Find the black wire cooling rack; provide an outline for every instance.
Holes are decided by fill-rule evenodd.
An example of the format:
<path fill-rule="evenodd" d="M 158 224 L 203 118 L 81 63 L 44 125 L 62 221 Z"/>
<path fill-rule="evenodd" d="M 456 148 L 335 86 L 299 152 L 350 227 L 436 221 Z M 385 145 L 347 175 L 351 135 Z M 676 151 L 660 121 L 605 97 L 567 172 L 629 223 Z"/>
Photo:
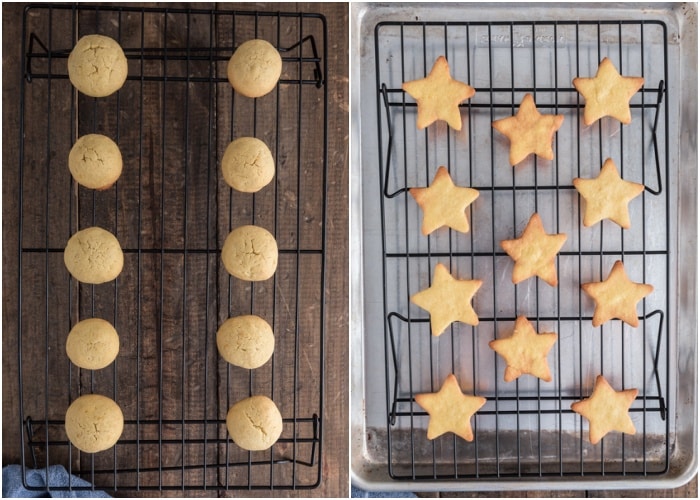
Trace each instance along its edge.
<path fill-rule="evenodd" d="M 392 478 L 414 480 L 586 476 L 638 476 L 660 474 L 668 469 L 673 440 L 668 405 L 670 359 L 667 315 L 669 296 L 669 253 L 667 35 L 665 23 L 653 21 L 564 21 L 454 22 L 381 22 L 375 28 L 376 79 L 384 290 L 388 467 Z M 402 82 L 425 77 L 439 55 L 446 55 L 452 76 L 475 87 L 476 95 L 461 105 L 463 129 L 456 132 L 440 122 L 422 131 L 416 129 L 416 103 L 400 89 Z M 605 159 L 613 158 L 623 178 L 644 184 L 645 192 L 631 205 L 632 229 L 623 230 L 607 221 L 588 229 L 581 226 L 582 203 L 572 184 L 573 177 L 596 177 Z M 410 296 L 429 286 L 434 267 L 440 261 L 458 278 L 484 280 L 472 303 L 481 321 L 477 327 L 454 323 L 439 339 L 431 338 L 427 313 L 410 303 Z M 623 75 L 644 76 L 644 87 L 631 99 L 632 123 L 624 126 L 606 118 L 587 128 L 582 121 L 583 100 L 571 83 L 576 76 L 594 76 L 602 58 L 609 57 Z M 421 214 L 407 189 L 429 185 L 439 165 L 448 167 L 455 184 L 479 189 L 480 197 L 468 210 L 472 230 L 466 235 L 445 229 L 425 237 L 420 234 Z M 513 169 L 508 162 L 508 141 L 491 127 L 492 121 L 514 114 L 524 94 L 531 92 L 541 113 L 564 114 L 565 122 L 554 138 L 555 160 L 547 161 L 531 157 Z M 510 383 L 503 382 L 504 362 L 488 346 L 488 340 L 507 335 L 518 315 L 526 315 L 538 331 L 557 331 L 559 340 L 548 357 L 554 380 L 548 384 L 527 376 Z M 514 287 L 510 280 L 512 262 L 498 242 L 518 237 L 533 212 L 540 213 L 547 233 L 566 233 L 569 238 L 556 259 L 560 286 L 553 288 L 533 278 Z M 448 373 L 455 373 L 464 392 L 487 397 L 487 403 L 472 419 L 476 439 L 471 444 L 450 434 L 429 442 L 426 436 L 428 414 L 415 404 L 415 394 L 437 391 Z M 640 325 L 636 330 L 616 321 L 592 328 L 593 302 L 579 289 L 582 282 L 605 280 L 615 260 L 623 260 L 632 281 L 652 283 L 656 291 L 639 305 Z M 587 423 L 569 409 L 572 402 L 590 396 L 596 375 L 603 374 L 616 389 L 637 387 L 640 392 L 630 411 L 637 430 L 635 436 L 610 434 L 597 446 L 589 445 Z"/>
<path fill-rule="evenodd" d="M 120 6 L 36 5 L 26 7 L 23 19 L 20 135 L 18 333 L 20 425 L 23 469 L 59 464 L 99 488 L 113 490 L 312 489 L 320 484 L 323 412 L 327 137 L 326 20 L 318 14 Z M 129 75 L 124 87 L 114 95 L 96 100 L 76 92 L 67 77 L 66 60 L 78 37 L 93 33 L 109 35 L 121 44 L 128 59 Z M 63 426 L 66 409 L 77 396 L 91 393 L 106 394 L 119 404 L 125 416 L 125 429 L 115 448 L 96 454 L 81 453 L 68 442 Z M 63 247 L 73 232 L 92 225 L 102 226 L 117 236 L 125 253 L 124 271 L 115 281 L 102 285 L 83 285 L 70 277 L 63 264 Z M 263 226 L 276 236 L 280 253 L 277 273 L 266 282 L 244 283 L 228 275 L 220 262 L 220 250 L 230 229 L 247 223 Z M 226 318 L 241 314 L 259 314 L 273 326 L 277 344 L 272 360 L 258 370 L 243 370 L 226 364 L 216 353 L 215 331 Z M 283 61 L 282 78 L 273 93 L 255 100 L 234 94 L 226 78 L 226 65 L 235 47 L 252 38 L 265 38 L 280 50 Z M 264 394 L 275 400 L 285 422 L 281 438 L 269 451 L 252 453 L 239 449 L 228 437 L 224 419 L 231 404 L 252 394 Z M 93 132 L 108 135 L 120 146 L 124 160 L 123 174 L 114 188 L 99 193 L 75 185 L 66 166 L 69 149 L 79 136 Z M 265 140 L 277 162 L 276 180 L 256 195 L 236 193 L 223 183 L 218 163 L 228 142 L 245 134 Z M 120 355 L 112 365 L 100 371 L 79 370 L 65 355 L 65 337 L 77 320 L 101 316 L 114 324 L 120 336 Z M 48 484 L 51 489 L 81 489 L 85 487 Z"/>

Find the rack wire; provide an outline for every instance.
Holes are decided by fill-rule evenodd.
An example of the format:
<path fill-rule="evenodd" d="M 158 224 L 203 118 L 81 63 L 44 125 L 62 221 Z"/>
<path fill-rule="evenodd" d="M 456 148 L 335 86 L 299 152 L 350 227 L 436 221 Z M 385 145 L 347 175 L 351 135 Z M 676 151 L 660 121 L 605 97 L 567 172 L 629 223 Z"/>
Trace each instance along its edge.
<path fill-rule="evenodd" d="M 19 183 L 18 376 L 23 470 L 60 464 L 98 488 L 119 491 L 142 490 L 305 489 L 318 487 L 321 479 L 325 309 L 327 126 L 326 20 L 321 14 L 122 6 L 32 4 L 23 15 Z M 67 78 L 66 60 L 77 39 L 92 32 L 110 36 L 120 43 L 128 59 L 129 75 L 122 90 L 98 100 L 78 93 Z M 63 416 L 71 401 L 89 392 L 107 395 L 119 404 L 126 420 L 123 435 L 112 449 L 96 454 L 81 453 L 66 439 Z M 69 276 L 63 264 L 63 248 L 73 232 L 93 224 L 106 228 L 119 239 L 125 255 L 124 271 L 115 281 L 102 285 L 83 285 Z M 243 224 L 261 225 L 276 235 L 280 262 L 272 280 L 247 284 L 230 276 L 220 263 L 220 250 L 229 231 Z M 272 360 L 257 370 L 245 370 L 227 364 L 216 352 L 215 331 L 226 318 L 241 314 L 259 314 L 273 326 L 277 344 Z M 226 64 L 237 45 L 251 38 L 266 38 L 282 52 L 283 74 L 274 92 L 256 100 L 235 95 L 226 77 Z M 230 405 L 252 394 L 266 394 L 276 402 L 284 421 L 281 439 L 266 452 L 248 452 L 237 447 L 227 436 L 225 417 Z M 219 161 L 229 141 L 244 134 L 265 140 L 275 157 L 277 169 L 274 183 L 254 195 L 233 192 L 219 175 Z M 78 136 L 93 132 L 108 135 L 121 147 L 125 168 L 114 188 L 98 192 L 77 186 L 66 167 L 68 152 Z M 72 366 L 65 353 L 65 338 L 76 321 L 99 316 L 114 324 L 120 336 L 120 352 L 115 362 L 101 371 L 88 371 Z M 54 490 L 86 488 L 48 484 Z"/>
<path fill-rule="evenodd" d="M 454 20 L 442 22 L 381 22 L 375 26 L 375 49 L 382 248 L 388 466 L 390 477 L 401 480 L 459 480 L 484 478 L 627 477 L 666 473 L 674 437 L 668 404 L 669 384 L 669 195 L 667 30 L 665 23 L 656 20 L 464 22 Z M 415 126 L 416 104 L 401 88 L 402 82 L 425 77 L 438 56 L 446 55 L 452 77 L 476 88 L 476 95 L 461 105 L 463 131 L 450 130 L 442 121 L 420 132 Z M 632 228 L 626 231 L 606 221 L 591 228 L 581 227 L 582 203 L 571 181 L 576 177 L 594 178 L 607 157 L 615 161 L 623 178 L 644 184 L 645 191 L 631 206 Z M 411 295 L 429 286 L 436 263 L 444 263 L 459 279 L 482 279 L 484 283 L 472 301 L 480 322 L 476 327 L 455 323 L 440 338 L 431 338 L 427 313 L 410 304 Z M 623 75 L 643 75 L 646 84 L 631 100 L 632 124 L 603 119 L 588 127 L 582 124 L 583 100 L 571 83 L 576 76 L 594 76 L 599 62 L 607 55 Z M 421 213 L 407 190 L 429 184 L 439 165 L 446 166 L 456 184 L 476 188 L 481 197 L 468 208 L 472 231 L 465 235 L 445 229 L 425 237 L 420 234 Z M 555 159 L 549 162 L 532 156 L 514 168 L 508 162 L 508 141 L 491 128 L 492 121 L 514 114 L 524 94 L 531 93 L 541 113 L 563 114 L 566 119 L 554 138 Z M 550 287 L 534 278 L 514 286 L 510 280 L 512 261 L 500 248 L 499 241 L 518 237 L 532 213 L 540 213 L 547 233 L 567 233 L 568 240 L 556 258 L 560 286 Z M 488 346 L 488 340 L 506 336 L 518 315 L 526 315 L 538 331 L 557 331 L 558 340 L 548 359 L 554 376 L 550 384 L 528 376 L 507 384 L 502 380 L 505 363 Z M 465 393 L 483 395 L 488 402 L 472 419 L 476 439 L 470 444 L 450 434 L 429 442 L 426 436 L 428 416 L 415 402 L 415 394 L 437 391 L 447 374 L 455 373 Z M 570 410 L 571 403 L 589 396 L 597 374 L 603 374 L 616 389 L 638 387 L 639 395 L 629 410 L 638 432 L 633 436 L 610 433 L 598 446 L 589 445 L 585 421 Z M 593 303 L 580 289 L 580 283 L 605 280 L 615 260 L 622 260 L 632 281 L 651 283 L 655 291 L 640 304 L 640 326 L 636 330 L 616 321 L 592 328 Z"/>

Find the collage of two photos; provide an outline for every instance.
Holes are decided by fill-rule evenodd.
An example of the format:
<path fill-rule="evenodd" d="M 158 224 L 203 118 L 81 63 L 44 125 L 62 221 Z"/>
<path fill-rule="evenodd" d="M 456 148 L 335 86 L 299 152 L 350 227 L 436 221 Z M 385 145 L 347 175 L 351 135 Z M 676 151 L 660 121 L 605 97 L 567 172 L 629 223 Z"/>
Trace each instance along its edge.
<path fill-rule="evenodd" d="M 386 2 L 193 3 L 4 3 L 3 15 L 3 496 L 149 496 L 250 497 L 697 496 L 698 412 L 697 297 L 697 4 L 413 3 Z"/>

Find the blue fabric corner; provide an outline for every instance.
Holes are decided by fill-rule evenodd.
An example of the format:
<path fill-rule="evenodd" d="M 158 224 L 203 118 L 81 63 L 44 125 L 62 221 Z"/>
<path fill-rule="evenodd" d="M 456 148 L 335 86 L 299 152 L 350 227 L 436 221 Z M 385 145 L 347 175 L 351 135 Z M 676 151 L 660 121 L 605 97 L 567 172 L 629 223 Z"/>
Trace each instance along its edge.
<path fill-rule="evenodd" d="M 69 474 L 62 465 L 48 466 L 48 482 L 47 477 L 47 468 L 35 469 L 26 469 L 26 484 L 31 487 L 43 488 L 29 490 L 25 488 L 22 479 L 22 467 L 18 465 L 4 466 L 2 472 L 2 493 L 4 498 L 111 498 L 104 491 L 96 490 L 55 490 L 50 488 L 85 487 L 91 487 L 90 483 L 78 477 Z"/>

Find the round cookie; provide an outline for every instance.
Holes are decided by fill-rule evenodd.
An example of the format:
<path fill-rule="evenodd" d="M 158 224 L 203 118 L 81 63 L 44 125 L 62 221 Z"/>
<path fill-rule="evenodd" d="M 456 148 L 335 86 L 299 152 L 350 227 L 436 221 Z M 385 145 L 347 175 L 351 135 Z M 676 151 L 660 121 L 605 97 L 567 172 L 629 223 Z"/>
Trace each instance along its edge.
<path fill-rule="evenodd" d="M 257 395 L 242 400 L 234 404 L 227 414 L 226 423 L 229 434 L 235 443 L 240 447 L 246 450 L 253 451 L 265 450 L 271 447 L 280 437 L 283 427 L 282 417 L 275 403 L 266 396 Z"/>
<path fill-rule="evenodd" d="M 278 258 L 278 249 L 274 236 L 264 228 L 252 225 L 245 225 L 235 229 L 227 236 L 222 249 L 222 259 L 224 266 L 230 274 L 240 279 L 248 281 L 262 281 L 270 278 L 276 270 Z"/>
<path fill-rule="evenodd" d="M 227 184 L 238 191 L 249 193 L 257 192 L 268 184 L 275 175 L 275 162 L 269 149 L 263 141 L 253 137 L 241 137 L 231 142 L 226 149 L 222 159 L 222 173 Z"/>
<path fill-rule="evenodd" d="M 115 40 L 106 36 L 94 34 L 85 36 L 79 39 L 68 58 L 68 74 L 71 82 L 81 93 L 94 97 L 103 97 L 111 95 L 122 87 L 126 79 L 128 70 L 127 60 L 121 47 Z"/>
<path fill-rule="evenodd" d="M 217 332 L 216 340 L 219 353 L 226 361 L 236 366 L 248 369 L 254 369 L 260 367 L 268 361 L 274 352 L 275 340 L 272 328 L 265 320 L 255 315 L 244 315 L 226 319 Z"/>
<path fill-rule="evenodd" d="M 69 239 L 64 252 L 64 262 L 71 275 L 80 282 L 92 284 L 101 284 L 115 279 L 120 273 L 123 267 L 123 254 L 117 238 L 109 232 L 99 227 L 91 227 L 77 232 Z"/>
<path fill-rule="evenodd" d="M 282 68 L 282 59 L 277 49 L 267 41 L 259 39 L 254 39 L 241 44 L 232 55 L 227 66 L 227 73 L 229 82 L 236 91 L 248 97 L 254 98 L 263 96 L 271 91 L 276 85 L 280 77 Z"/>
<path fill-rule="evenodd" d="M 71 404 L 66 412 L 65 419 L 65 427 L 66 433 L 71 443 L 83 452 L 94 453 L 111 448 L 118 440 L 122 433 L 124 421 L 121 409 L 114 401 L 107 397 L 95 394 L 90 394 L 79 397 Z"/>
<path fill-rule="evenodd" d="M 113 326 L 108 322 L 99 318 L 91 318 L 80 321 L 71 329 L 66 342 L 66 352 L 70 360 L 77 366 L 85 369 L 96 370 L 108 366 L 116 357 L 119 351 L 119 337 Z"/>
<path fill-rule="evenodd" d="M 123 163 L 121 153 L 116 143 L 106 136 L 98 134 L 89 134 L 81 137 L 76 141 L 69 154 L 69 169 L 74 179 L 81 185 L 91 189 L 104 190 L 112 186 L 121 175 Z"/>

